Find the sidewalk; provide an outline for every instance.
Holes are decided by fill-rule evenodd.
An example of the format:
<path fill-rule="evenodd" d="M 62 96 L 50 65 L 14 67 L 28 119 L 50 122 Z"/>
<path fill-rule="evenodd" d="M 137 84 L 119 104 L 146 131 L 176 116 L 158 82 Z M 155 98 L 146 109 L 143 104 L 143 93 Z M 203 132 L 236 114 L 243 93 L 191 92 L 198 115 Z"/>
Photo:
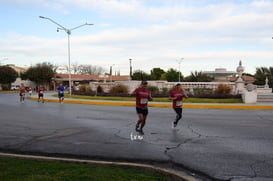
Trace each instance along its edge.
<path fill-rule="evenodd" d="M 257 104 L 239 104 L 241 103 L 235 104 L 215 103 L 184 103 L 183 108 L 212 109 L 233 109 L 254 110 L 273 110 L 273 104 L 271 103 Z M 65 103 L 83 104 L 100 105 L 124 106 L 135 106 L 135 101 L 120 101 L 100 100 L 76 99 L 74 98 L 65 97 L 64 102 Z M 172 104 L 169 102 L 149 102 L 149 107 L 172 108 Z M 54 102 L 58 103 L 59 102 L 58 97 L 53 96 L 53 95 L 58 93 L 55 92 L 46 92 L 44 96 L 46 102 Z M 37 93 L 34 93 L 28 98 L 32 100 L 37 100 L 38 98 Z"/>

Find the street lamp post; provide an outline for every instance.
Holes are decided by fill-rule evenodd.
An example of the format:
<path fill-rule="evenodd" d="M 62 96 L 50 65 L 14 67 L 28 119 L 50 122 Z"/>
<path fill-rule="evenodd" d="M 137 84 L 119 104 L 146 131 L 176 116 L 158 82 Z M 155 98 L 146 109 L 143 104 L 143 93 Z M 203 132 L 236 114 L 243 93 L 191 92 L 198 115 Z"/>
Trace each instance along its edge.
<path fill-rule="evenodd" d="M 53 20 L 47 17 L 41 16 L 39 16 L 39 18 L 46 19 L 57 25 L 58 25 L 57 30 L 58 33 L 60 29 L 61 30 L 62 30 L 66 32 L 68 36 L 68 60 L 69 76 L 69 93 L 70 97 L 72 93 L 71 84 L 71 70 L 70 66 L 71 68 L 70 59 L 70 37 L 72 30 L 79 28 L 86 25 L 94 25 L 92 24 L 86 23 L 76 27 L 70 29 L 66 28 Z"/>
<path fill-rule="evenodd" d="M 272 90 L 272 94 L 273 92 L 273 74 L 271 77 L 271 85 L 272 87 L 271 86 Z"/>
<path fill-rule="evenodd" d="M 131 81 L 132 77 L 132 59 L 129 59 L 130 67 L 130 74 L 129 81 Z"/>
<path fill-rule="evenodd" d="M 180 65 L 182 61 L 184 58 L 180 58 L 182 59 L 177 61 L 179 65 L 179 78 L 178 79 L 180 83 L 181 72 L 180 69 Z"/>
<path fill-rule="evenodd" d="M 116 64 L 112 64 L 110 67 L 110 71 L 111 81 L 112 83 L 112 67 Z"/>

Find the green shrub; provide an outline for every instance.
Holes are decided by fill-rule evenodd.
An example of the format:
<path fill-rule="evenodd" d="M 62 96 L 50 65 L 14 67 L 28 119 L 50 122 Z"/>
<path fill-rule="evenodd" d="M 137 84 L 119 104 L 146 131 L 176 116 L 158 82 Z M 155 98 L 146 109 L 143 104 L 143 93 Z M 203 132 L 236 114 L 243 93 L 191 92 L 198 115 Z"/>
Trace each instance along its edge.
<path fill-rule="evenodd" d="M 103 93 L 104 92 L 103 88 L 99 85 L 97 88 L 97 93 Z"/>
<path fill-rule="evenodd" d="M 193 91 L 194 95 L 208 95 L 213 94 L 213 89 L 211 88 L 193 88 Z"/>
<path fill-rule="evenodd" d="M 221 84 L 220 83 L 217 87 L 217 89 L 215 91 L 216 94 L 230 94 L 232 89 L 229 85 Z"/>
<path fill-rule="evenodd" d="M 89 85 L 88 87 L 87 85 L 86 89 L 86 93 L 91 93 L 92 91 Z"/>
<path fill-rule="evenodd" d="M 11 88 L 10 84 L 2 84 L 2 90 L 10 90 L 10 86 Z"/>
<path fill-rule="evenodd" d="M 82 92 L 86 92 L 86 86 L 85 85 L 81 85 L 79 88 L 80 91 Z"/>
<path fill-rule="evenodd" d="M 119 85 L 116 85 L 112 87 L 111 88 L 109 91 L 109 93 L 117 94 L 118 93 L 123 93 L 128 94 L 129 90 L 128 86 L 121 84 L 117 84 Z"/>
<path fill-rule="evenodd" d="M 153 94 L 158 94 L 159 92 L 159 91 L 158 87 L 154 86 L 148 86 L 148 88 L 151 92 Z"/>
<path fill-rule="evenodd" d="M 91 90 L 90 86 L 86 85 L 81 85 L 79 88 L 79 90 L 80 92 L 89 93 L 91 92 Z"/>
<path fill-rule="evenodd" d="M 164 94 L 168 94 L 169 90 L 168 88 L 164 87 L 161 89 L 161 93 Z"/>

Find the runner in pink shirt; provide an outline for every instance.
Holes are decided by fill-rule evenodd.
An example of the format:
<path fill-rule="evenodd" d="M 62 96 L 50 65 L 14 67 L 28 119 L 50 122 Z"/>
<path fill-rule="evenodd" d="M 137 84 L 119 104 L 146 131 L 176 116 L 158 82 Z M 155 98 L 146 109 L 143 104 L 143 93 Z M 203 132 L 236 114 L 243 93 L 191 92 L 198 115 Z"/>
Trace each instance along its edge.
<path fill-rule="evenodd" d="M 41 84 L 38 88 L 38 104 L 42 98 L 42 103 L 44 103 L 44 88 Z"/>
<path fill-rule="evenodd" d="M 136 125 L 136 131 L 137 131 L 142 134 L 144 134 L 143 129 L 144 125 L 145 127 L 146 120 L 148 113 L 148 101 L 152 101 L 151 93 L 150 90 L 147 89 L 148 82 L 146 81 L 142 81 L 140 87 L 136 89 L 133 91 L 132 95 L 136 96 L 136 110 L 138 117 L 138 121 Z"/>
<path fill-rule="evenodd" d="M 29 96 L 33 95 L 32 94 L 32 89 L 31 85 L 28 89 Z"/>
<path fill-rule="evenodd" d="M 21 85 L 19 89 L 20 102 L 23 103 L 24 103 L 25 95 L 26 90 L 23 83 L 21 83 Z"/>
<path fill-rule="evenodd" d="M 173 129 L 174 128 L 177 126 L 178 122 L 182 117 L 183 97 L 188 98 L 188 97 L 185 93 L 183 89 L 181 88 L 181 84 L 179 83 L 177 83 L 174 88 L 170 93 L 170 99 L 172 99 L 172 106 L 174 110 L 176 113 L 176 118 L 172 125 Z"/>

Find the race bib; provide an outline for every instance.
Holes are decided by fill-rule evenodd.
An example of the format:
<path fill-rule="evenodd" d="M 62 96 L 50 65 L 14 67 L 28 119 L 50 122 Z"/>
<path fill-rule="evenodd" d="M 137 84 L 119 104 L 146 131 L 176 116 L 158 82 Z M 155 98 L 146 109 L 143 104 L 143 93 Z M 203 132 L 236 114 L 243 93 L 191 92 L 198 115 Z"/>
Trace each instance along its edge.
<path fill-rule="evenodd" d="M 142 98 L 140 101 L 141 104 L 147 104 L 148 103 L 148 99 L 146 98 Z"/>
<path fill-rule="evenodd" d="M 65 92 L 61 91 L 59 92 L 62 94 Z"/>
<path fill-rule="evenodd" d="M 183 103 L 182 102 L 182 101 L 177 101 L 176 104 L 176 106 L 180 107 L 180 105 L 181 107 Z"/>
<path fill-rule="evenodd" d="M 40 94 L 43 94 L 43 91 L 40 91 Z"/>

